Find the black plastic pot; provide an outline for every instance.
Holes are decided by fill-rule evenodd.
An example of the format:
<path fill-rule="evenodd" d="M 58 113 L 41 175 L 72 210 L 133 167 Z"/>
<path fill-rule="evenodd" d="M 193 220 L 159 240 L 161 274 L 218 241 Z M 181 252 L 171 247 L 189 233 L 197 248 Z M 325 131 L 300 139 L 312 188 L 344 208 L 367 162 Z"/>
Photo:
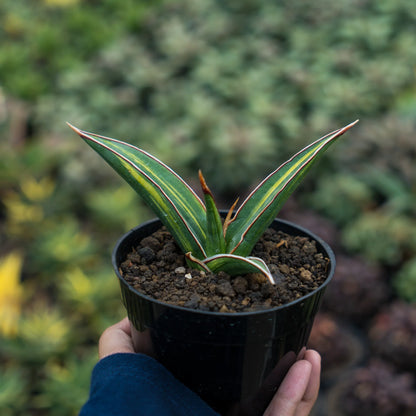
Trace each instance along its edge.
<path fill-rule="evenodd" d="M 226 313 L 204 312 L 166 304 L 146 296 L 129 286 L 120 274 L 119 267 L 133 247 L 137 246 L 142 239 L 161 227 L 160 220 L 151 220 L 126 233 L 118 242 L 113 252 L 113 265 L 120 282 L 122 298 L 132 325 L 133 338 L 143 343 L 143 332 L 150 336 L 153 355 L 181 381 L 206 401 L 210 406 L 223 415 L 256 416 L 262 414 L 289 368 L 302 355 L 310 333 L 314 318 L 320 306 L 325 289 L 334 274 L 335 260 L 333 252 L 325 242 L 310 232 L 294 224 L 276 219 L 271 226 L 291 235 L 307 236 L 315 240 L 319 251 L 330 260 L 327 279 L 321 287 L 305 296 L 284 306 L 262 311 L 242 313 Z"/>

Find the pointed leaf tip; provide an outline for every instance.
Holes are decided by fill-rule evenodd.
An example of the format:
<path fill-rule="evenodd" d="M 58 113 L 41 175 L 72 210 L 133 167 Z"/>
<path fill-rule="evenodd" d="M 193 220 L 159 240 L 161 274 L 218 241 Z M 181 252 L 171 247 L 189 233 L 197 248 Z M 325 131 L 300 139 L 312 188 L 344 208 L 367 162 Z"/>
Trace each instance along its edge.
<path fill-rule="evenodd" d="M 77 134 L 82 138 L 84 139 L 84 140 L 88 138 L 88 134 L 75 126 L 68 122 L 65 123 Z"/>
<path fill-rule="evenodd" d="M 68 126 L 73 130 L 79 134 L 80 130 L 76 127 L 70 123 L 68 122 L 66 122 L 67 126 Z"/>
<path fill-rule="evenodd" d="M 199 179 L 203 193 L 206 195 L 211 195 L 209 196 L 213 197 L 213 195 L 206 182 L 201 170 L 198 171 Z"/>
<path fill-rule="evenodd" d="M 356 120 L 349 124 L 339 130 L 340 135 L 344 133 L 359 122 L 361 120 L 357 119 Z"/>

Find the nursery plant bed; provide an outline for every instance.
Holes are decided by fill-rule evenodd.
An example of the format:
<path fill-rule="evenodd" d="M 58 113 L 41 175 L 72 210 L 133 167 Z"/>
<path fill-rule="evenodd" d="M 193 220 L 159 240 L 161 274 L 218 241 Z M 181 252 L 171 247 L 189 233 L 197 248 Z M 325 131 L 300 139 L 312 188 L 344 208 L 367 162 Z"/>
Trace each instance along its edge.
<path fill-rule="evenodd" d="M 126 234 L 118 242 L 113 253 L 113 264 L 121 285 L 122 297 L 132 324 L 133 338 L 138 344 L 145 334 L 151 339 L 153 355 L 179 379 L 223 415 L 261 415 L 290 366 L 302 356 L 316 314 L 320 306 L 324 291 L 334 272 L 335 260 L 332 251 L 322 240 L 305 230 L 288 222 L 276 220 L 256 246 L 257 253 L 278 261 L 269 265 L 278 277 L 276 286 L 257 276 L 236 276 L 231 278 L 224 273 L 212 274 L 185 268 L 182 252 L 178 252 L 167 231 L 162 230 L 160 220 L 152 220 Z M 167 269 L 158 272 L 161 264 Z M 189 291 L 180 293 L 184 287 Z M 157 294 L 159 299 L 149 296 Z M 162 281 L 160 290 L 158 280 Z"/>

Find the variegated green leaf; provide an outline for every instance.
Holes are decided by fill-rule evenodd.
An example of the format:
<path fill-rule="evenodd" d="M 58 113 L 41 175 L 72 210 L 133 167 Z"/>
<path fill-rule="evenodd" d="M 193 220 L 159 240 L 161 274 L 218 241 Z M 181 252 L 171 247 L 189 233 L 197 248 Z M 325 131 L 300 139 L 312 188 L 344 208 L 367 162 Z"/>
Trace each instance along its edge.
<path fill-rule="evenodd" d="M 80 130 L 70 125 L 72 129 L 76 132 L 128 182 L 144 200 L 172 234 L 184 253 L 189 252 L 199 258 L 206 258 L 204 244 L 206 240 L 206 215 L 205 206 L 194 192 L 177 174 L 155 157 L 140 149 L 124 142 Z"/>
<path fill-rule="evenodd" d="M 210 256 L 221 253 L 225 253 L 226 246 L 221 218 L 212 194 L 206 183 L 201 171 L 199 171 L 199 177 L 205 200 L 206 212 L 206 241 L 204 247 L 207 256 Z"/>
<path fill-rule="evenodd" d="M 309 169 L 332 143 L 350 128 L 358 122 L 358 120 L 319 139 L 299 152 L 273 172 L 259 184 L 255 190 L 250 194 L 237 211 L 231 223 L 229 224 L 226 236 L 227 246 L 227 252 L 245 256 L 249 254 L 257 241 L 274 219 L 283 204 L 299 184 Z"/>
<path fill-rule="evenodd" d="M 252 256 L 244 257 L 231 254 L 220 254 L 209 257 L 203 260 L 196 259 L 190 252 L 185 254 L 186 257 L 191 267 L 202 270 L 214 272 L 224 271 L 231 276 L 247 274 L 248 273 L 262 273 L 272 284 L 276 284 L 273 277 L 265 262 L 260 258 L 254 257 Z"/>
<path fill-rule="evenodd" d="M 204 259 L 203 262 L 211 271 L 216 272 L 223 271 L 231 275 L 235 275 L 251 273 L 262 273 L 267 277 L 272 284 L 276 284 L 266 264 L 262 259 L 255 257 L 244 257 L 231 254 L 218 254 Z"/>

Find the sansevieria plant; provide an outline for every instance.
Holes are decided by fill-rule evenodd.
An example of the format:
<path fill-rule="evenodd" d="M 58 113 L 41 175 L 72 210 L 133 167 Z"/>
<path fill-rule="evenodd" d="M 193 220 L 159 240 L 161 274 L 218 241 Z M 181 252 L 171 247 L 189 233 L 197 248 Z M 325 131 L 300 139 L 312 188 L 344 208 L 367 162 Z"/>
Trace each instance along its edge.
<path fill-rule="evenodd" d="M 128 182 L 144 200 L 170 232 L 185 255 L 190 266 L 212 272 L 224 271 L 231 275 L 262 272 L 274 284 L 273 276 L 262 259 L 250 256 L 251 251 L 258 240 L 275 218 L 282 205 L 301 181 L 309 169 L 331 144 L 350 128 L 359 120 L 324 136 L 303 149 L 274 171 L 261 182 L 239 207 L 235 213 L 236 200 L 223 222 L 216 206 L 213 196 L 200 171 L 199 176 L 204 196 L 205 204 L 182 178 L 162 162 L 150 154 L 136 147 L 118 140 L 86 132 L 69 125 L 76 132 Z"/>

